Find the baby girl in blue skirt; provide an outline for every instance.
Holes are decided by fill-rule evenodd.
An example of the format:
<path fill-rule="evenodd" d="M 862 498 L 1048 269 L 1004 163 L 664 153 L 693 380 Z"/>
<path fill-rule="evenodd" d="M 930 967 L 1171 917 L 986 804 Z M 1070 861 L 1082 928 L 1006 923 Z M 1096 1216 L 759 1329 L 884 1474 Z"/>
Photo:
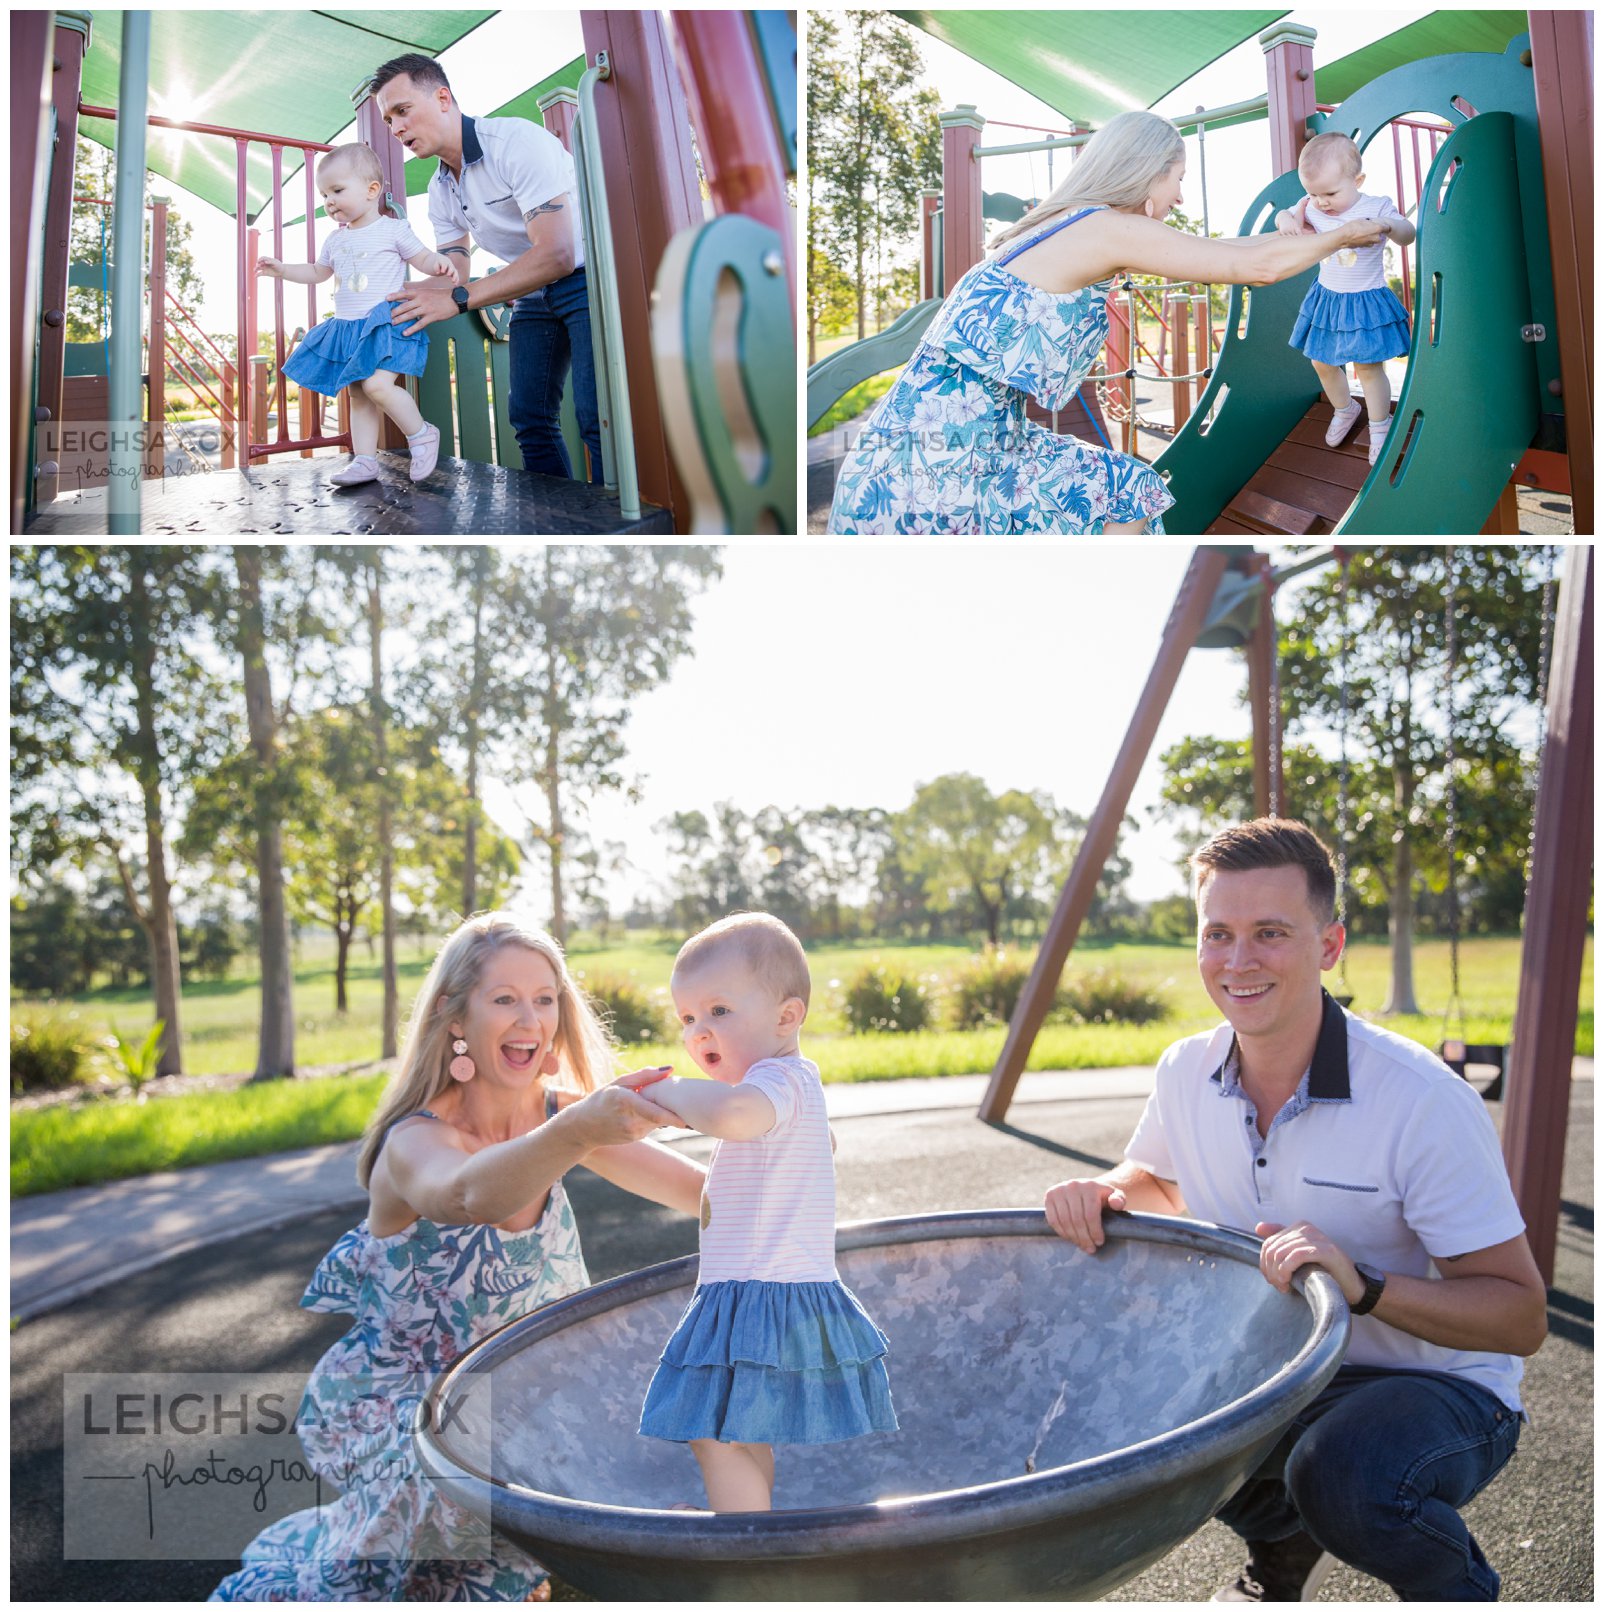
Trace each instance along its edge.
<path fill-rule="evenodd" d="M 888 1342 L 836 1273 L 833 1145 L 817 1066 L 799 1053 L 799 1033 L 809 1005 L 810 977 L 802 946 L 783 922 L 762 913 L 727 917 L 691 938 L 677 955 L 670 988 L 686 1047 L 709 1080 L 669 1078 L 652 1069 L 622 1079 L 696 1130 L 717 1138 L 702 1200 L 699 1277 L 691 1302 L 660 1357 L 641 1412 L 640 1433 L 692 1446 L 713 1511 L 771 1510 L 774 1473 L 773 1444 L 827 1444 L 897 1427 L 884 1360 Z"/>
<path fill-rule="evenodd" d="M 1309 357 L 1335 412 L 1324 440 L 1333 447 L 1343 442 L 1357 423 L 1361 404 L 1350 393 L 1345 366 L 1354 363 L 1369 416 L 1369 462 L 1375 464 L 1391 425 L 1391 389 L 1382 361 L 1408 355 L 1410 339 L 1407 310 L 1385 282 L 1384 239 L 1369 247 L 1344 249 L 1324 259 L 1299 311 L 1289 343 Z M 1345 133 L 1324 133 L 1310 139 L 1299 157 L 1298 172 L 1306 193 L 1296 206 L 1277 215 L 1277 227 L 1282 233 L 1329 232 L 1356 218 L 1381 220 L 1391 239 L 1405 246 L 1416 238 L 1416 230 L 1387 197 L 1362 194 L 1359 188 L 1365 177 L 1357 144 Z"/>
<path fill-rule="evenodd" d="M 378 479 L 377 445 L 381 410 L 405 432 L 411 454 L 410 479 L 420 482 L 435 469 L 440 441 L 439 429 L 425 423 L 409 391 L 395 383 L 397 376 L 420 376 L 429 352 L 425 333 L 405 337 L 391 321 L 393 309 L 386 296 L 404 285 L 406 264 L 457 282 L 458 274 L 450 259 L 425 247 L 401 216 L 383 216 L 384 177 L 377 155 L 364 143 L 350 143 L 331 150 L 319 161 L 316 176 L 328 218 L 339 226 L 324 242 L 315 264 L 291 265 L 272 257 L 259 258 L 258 273 L 300 283 L 319 283 L 337 275 L 334 316 L 315 325 L 284 364 L 284 375 L 306 389 L 329 397 L 348 387 L 353 458 L 329 479 L 336 485 L 351 486 Z"/>

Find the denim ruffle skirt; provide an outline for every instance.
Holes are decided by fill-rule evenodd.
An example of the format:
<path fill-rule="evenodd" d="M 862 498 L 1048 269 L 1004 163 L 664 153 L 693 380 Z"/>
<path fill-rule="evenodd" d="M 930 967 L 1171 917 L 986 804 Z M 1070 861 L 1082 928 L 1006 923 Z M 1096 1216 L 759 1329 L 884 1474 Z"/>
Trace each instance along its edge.
<path fill-rule="evenodd" d="M 841 1282 L 782 1282 L 730 1279 L 699 1286 L 662 1354 L 645 1398 L 639 1430 L 642 1435 L 678 1442 L 696 1439 L 773 1444 L 824 1444 L 897 1429 L 884 1359 L 889 1343 L 855 1297 Z"/>
<path fill-rule="evenodd" d="M 361 319 L 328 318 L 311 329 L 284 365 L 285 377 L 322 396 L 332 396 L 348 385 L 357 384 L 382 369 L 406 376 L 422 376 L 428 357 L 428 336 L 422 332 L 409 337 L 401 334 L 403 327 L 391 324 L 393 306 L 383 301 Z"/>
<path fill-rule="evenodd" d="M 1407 356 L 1411 340 L 1407 312 L 1395 293 L 1384 287 L 1366 291 L 1336 292 L 1326 289 L 1316 277 L 1300 308 L 1289 343 L 1309 358 L 1338 367 L 1350 363 L 1370 363 Z"/>

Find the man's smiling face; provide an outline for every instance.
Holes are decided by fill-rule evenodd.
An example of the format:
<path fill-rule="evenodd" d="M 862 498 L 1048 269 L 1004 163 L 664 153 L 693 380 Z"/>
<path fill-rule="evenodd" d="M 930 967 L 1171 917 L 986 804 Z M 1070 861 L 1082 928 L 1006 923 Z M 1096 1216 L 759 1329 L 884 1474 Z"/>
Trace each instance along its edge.
<path fill-rule="evenodd" d="M 377 93 L 378 108 L 385 124 L 412 156 L 425 157 L 438 155 L 449 128 L 447 109 L 450 105 L 450 93 L 442 86 L 416 86 L 409 75 L 401 74 L 387 82 Z"/>
<path fill-rule="evenodd" d="M 1273 1037 L 1299 1027 L 1319 997 L 1321 972 L 1334 966 L 1342 950 L 1343 926 L 1326 922 L 1311 909 L 1307 877 L 1302 867 L 1286 866 L 1272 868 L 1208 871 L 1198 892 L 1198 958 L 1200 975 L 1210 997 L 1241 1037 Z"/>

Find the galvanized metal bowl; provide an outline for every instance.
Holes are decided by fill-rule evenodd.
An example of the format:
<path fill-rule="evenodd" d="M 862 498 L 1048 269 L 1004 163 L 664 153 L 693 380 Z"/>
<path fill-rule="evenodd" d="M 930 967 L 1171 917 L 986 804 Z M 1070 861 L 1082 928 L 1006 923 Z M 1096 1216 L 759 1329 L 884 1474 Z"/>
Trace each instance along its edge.
<path fill-rule="evenodd" d="M 582 1591 L 603 1599 L 1095 1599 L 1146 1568 L 1208 1519 L 1337 1370 L 1348 1338 L 1348 1310 L 1334 1281 L 1318 1270 L 1284 1296 L 1258 1274 L 1256 1238 L 1203 1223 L 1136 1214 L 1109 1217 L 1105 1247 L 1090 1257 L 1052 1235 L 1041 1212 L 1015 1210 L 895 1218 L 841 1228 L 838 1268 L 892 1342 L 888 1365 L 901 1431 L 829 1446 L 779 1448 L 774 1512 L 718 1515 L 670 1508 L 706 1504 L 689 1450 L 636 1433 L 645 1384 L 696 1280 L 694 1256 L 633 1273 L 548 1306 L 481 1342 L 433 1386 L 416 1442 L 425 1470 L 452 1495 Z"/>

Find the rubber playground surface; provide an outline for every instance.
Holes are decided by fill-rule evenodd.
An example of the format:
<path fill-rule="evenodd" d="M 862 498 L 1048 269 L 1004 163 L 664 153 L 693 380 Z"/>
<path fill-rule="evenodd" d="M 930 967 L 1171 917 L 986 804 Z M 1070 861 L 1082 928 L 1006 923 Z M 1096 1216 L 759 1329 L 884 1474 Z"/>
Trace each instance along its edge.
<path fill-rule="evenodd" d="M 233 1564 L 223 1561 L 119 1562 L 63 1559 L 63 1375 L 83 1371 L 220 1371 L 305 1373 L 347 1326 L 347 1317 L 303 1312 L 296 1303 L 316 1262 L 360 1212 L 321 1204 L 293 1224 L 231 1236 L 135 1273 L 17 1326 L 12 1335 L 12 1599 L 201 1601 Z M 1524 1391 L 1533 1419 L 1511 1464 L 1467 1509 L 1466 1517 L 1503 1580 L 1503 1600 L 1589 1603 L 1593 1598 L 1593 1085 L 1584 1077 L 1573 1084 L 1549 1339 L 1528 1365 Z M 1044 1188 L 1068 1175 L 1094 1172 L 1118 1157 L 1140 1109 L 1140 1096 L 1088 1081 L 1085 1097 L 1064 1096 L 1066 1077 L 1026 1075 L 1006 1126 L 984 1126 L 966 1104 L 836 1116 L 840 1219 L 847 1221 L 952 1209 L 1039 1205 Z M 630 1197 L 580 1170 L 568 1183 L 593 1281 L 695 1251 L 695 1228 L 688 1219 Z M 1108 1599 L 1122 1601 L 1205 1600 L 1242 1565 L 1240 1545 L 1222 1525 L 1211 1523 Z M 1329 1578 L 1317 1598 L 1328 1603 L 1391 1599 L 1389 1590 L 1343 1567 Z M 678 1144 L 705 1156 L 705 1140 Z M 558 1583 L 558 1598 L 585 1598 Z"/>

